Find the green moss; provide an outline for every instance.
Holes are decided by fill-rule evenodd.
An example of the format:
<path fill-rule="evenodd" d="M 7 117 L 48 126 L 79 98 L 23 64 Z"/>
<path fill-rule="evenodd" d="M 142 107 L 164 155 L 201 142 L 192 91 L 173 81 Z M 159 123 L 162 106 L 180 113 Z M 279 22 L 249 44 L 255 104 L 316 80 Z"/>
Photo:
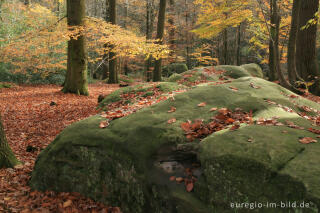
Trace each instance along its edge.
<path fill-rule="evenodd" d="M 263 72 L 261 68 L 258 64 L 250 63 L 252 64 L 245 64 L 240 67 L 244 68 L 251 76 L 256 77 L 262 78 L 264 77 Z"/>
<path fill-rule="evenodd" d="M 238 66 L 226 65 L 222 65 L 218 66 L 215 66 L 216 70 L 222 70 L 227 71 L 223 74 L 226 76 L 229 76 L 236 79 L 239 78 L 244 77 L 248 77 L 252 75 L 247 71 L 247 70 L 243 68 Z"/>
<path fill-rule="evenodd" d="M 230 202 L 241 201 L 271 201 L 279 200 L 313 201 L 315 210 L 320 204 L 320 190 L 318 180 L 320 173 L 318 166 L 320 159 L 320 144 L 299 144 L 299 137 L 315 136 L 312 132 L 284 127 L 244 125 L 236 131 L 225 130 L 212 134 L 201 141 L 199 151 L 195 148 L 190 151 L 197 155 L 202 164 L 202 174 L 199 178 L 192 193 L 186 193 L 183 184 L 178 185 L 169 181 L 170 174 L 156 168 L 157 159 L 176 159 L 172 152 L 188 142 L 179 124 L 188 120 L 203 119 L 206 123 L 216 112 L 209 112 L 212 107 L 234 109 L 239 107 L 248 112 L 252 110 L 254 119 L 279 116 L 281 121 L 291 121 L 306 128 L 311 127 L 312 123 L 294 113 L 290 113 L 275 105 L 267 104 L 267 99 L 299 111 L 298 105 L 304 105 L 320 110 L 319 104 L 300 97 L 293 99 L 287 97 L 293 93 L 274 83 L 266 81 L 260 78 L 244 77 L 227 84 L 217 85 L 206 84 L 197 86 L 187 92 L 175 96 L 174 100 L 170 99 L 143 109 L 138 112 L 111 122 L 108 128 L 100 129 L 99 124 L 103 119 L 97 115 L 74 124 L 67 128 L 39 155 L 30 182 L 33 189 L 64 191 L 76 191 L 110 205 L 119 205 L 126 212 L 191 212 L 198 209 L 194 212 L 234 212 L 230 208 Z M 174 117 L 178 121 L 169 125 L 167 121 Z M 159 84 L 170 88 L 177 84 Z M 206 102 L 206 107 L 197 107 L 201 102 Z M 176 108 L 176 112 L 168 113 L 172 106 Z M 260 89 L 251 88 L 250 83 L 260 87 Z M 229 87 L 238 87 L 237 93 Z M 254 142 L 247 142 L 250 137 Z M 283 129 L 289 133 L 282 133 Z"/>
<path fill-rule="evenodd" d="M 173 74 L 169 77 L 167 81 L 170 82 L 176 82 L 182 79 L 183 78 L 181 74 L 173 73 L 175 74 Z"/>

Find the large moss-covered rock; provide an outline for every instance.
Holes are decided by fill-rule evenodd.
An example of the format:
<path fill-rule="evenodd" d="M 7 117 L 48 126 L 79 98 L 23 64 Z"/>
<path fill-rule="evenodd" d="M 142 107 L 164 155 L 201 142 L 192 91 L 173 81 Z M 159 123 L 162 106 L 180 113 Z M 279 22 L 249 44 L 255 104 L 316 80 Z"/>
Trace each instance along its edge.
<path fill-rule="evenodd" d="M 292 98 L 292 93 L 276 84 L 255 77 L 242 77 L 230 83 L 216 85 L 209 83 L 200 85 L 186 92 L 130 115 L 113 121 L 106 129 L 99 128 L 99 123 L 104 119 L 97 115 L 69 126 L 39 155 L 30 182 L 32 188 L 37 190 L 76 191 L 94 199 L 115 206 L 120 206 L 124 212 L 248 212 L 250 209 L 232 209 L 230 202 L 283 202 L 292 201 L 312 203 L 312 208 L 304 209 L 300 212 L 317 212 L 320 205 L 320 166 L 320 144 L 299 144 L 299 137 L 316 137 L 313 132 L 281 126 L 242 125 L 237 131 L 223 130 L 209 135 L 201 141 L 188 142 L 179 124 L 188 120 L 203 119 L 207 123 L 216 112 L 209 112 L 212 107 L 234 109 L 239 107 L 248 112 L 252 111 L 254 119 L 278 116 L 280 122 L 291 121 L 304 128 L 314 127 L 311 122 L 300 116 L 296 112 L 302 112 L 300 106 L 307 106 L 320 111 L 320 105 L 303 98 Z M 187 192 L 183 184 L 178 184 L 169 180 L 170 176 L 184 176 L 184 168 L 189 168 L 195 163 L 201 163 L 201 168 L 194 172 L 198 179 L 192 192 Z M 289 212 L 289 208 L 279 208 L 274 209 L 256 208 L 253 212 Z M 166 121 L 174 117 L 178 121 L 169 125 Z M 291 108 L 295 111 L 289 112 L 277 104 Z M 176 112 L 168 113 L 172 106 L 176 108 Z M 207 106 L 201 107 L 197 105 L 205 101 Z M 311 111 L 308 115 L 315 115 Z M 271 105 L 270 101 L 277 102 Z"/>

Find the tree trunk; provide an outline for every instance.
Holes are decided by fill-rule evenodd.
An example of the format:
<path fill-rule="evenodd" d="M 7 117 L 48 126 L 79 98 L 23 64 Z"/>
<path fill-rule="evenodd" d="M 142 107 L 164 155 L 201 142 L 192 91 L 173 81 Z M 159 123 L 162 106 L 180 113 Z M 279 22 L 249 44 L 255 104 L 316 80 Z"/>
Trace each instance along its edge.
<path fill-rule="evenodd" d="M 236 59 L 236 63 L 239 67 L 241 64 L 241 23 L 240 23 L 237 29 L 237 48 Z"/>
<path fill-rule="evenodd" d="M 114 83 L 118 83 L 119 82 L 118 79 L 117 66 L 117 62 L 116 53 L 111 51 L 109 54 L 109 78 L 108 83 L 110 84 Z M 112 24 L 116 24 L 116 0 L 109 0 L 109 7 L 110 21 Z"/>
<path fill-rule="evenodd" d="M 309 76 L 319 76 L 318 66 L 316 54 L 316 42 L 317 24 L 310 26 L 306 29 L 298 31 L 298 35 L 296 43 L 296 55 L 297 61 L 296 59 L 297 70 L 298 74 L 305 80 L 309 80 Z M 314 18 L 314 14 L 318 11 L 319 4 L 319 0 L 303 0 L 300 7 L 299 14 L 299 29 L 307 24 L 310 19 Z"/>
<path fill-rule="evenodd" d="M 166 0 L 160 0 L 160 4 L 158 17 L 157 32 L 157 39 L 159 39 L 159 44 L 161 44 L 163 43 L 164 31 L 165 20 L 166 4 Z M 162 59 L 159 59 L 155 61 L 155 66 L 153 76 L 153 80 L 154 82 L 161 81 L 161 74 L 162 70 L 161 69 Z"/>
<path fill-rule="evenodd" d="M 229 64 L 228 59 L 228 31 L 227 29 L 228 28 L 224 29 L 223 34 L 223 39 L 224 53 L 224 57 L 223 55 L 224 59 L 224 64 L 227 65 Z"/>
<path fill-rule="evenodd" d="M 63 92 L 68 93 L 74 93 L 80 95 L 89 95 L 88 89 L 87 74 L 87 58 L 86 43 L 84 35 L 81 35 L 76 39 L 71 38 L 68 42 L 68 53 L 67 72 L 66 79 L 64 85 Z M 85 9 L 85 0 L 67 0 L 67 6 L 68 26 L 79 26 L 84 25 Z"/>
<path fill-rule="evenodd" d="M 188 29 L 184 32 L 186 32 L 186 37 L 185 35 L 186 41 L 186 61 L 188 69 L 191 69 L 192 65 L 191 62 L 190 51 L 191 53 L 190 48 L 190 34 L 188 30 L 189 28 L 189 8 L 187 0 L 185 0 L 185 15 L 186 29 Z"/>
<path fill-rule="evenodd" d="M 16 158 L 8 144 L 6 138 L 4 130 L 1 119 L 1 116 L 0 119 L 0 168 L 6 168 L 13 167 L 18 164 L 19 164 L 19 162 Z"/>
<path fill-rule="evenodd" d="M 170 59 L 169 57 L 170 63 L 172 63 L 176 60 L 174 59 L 175 55 L 175 51 L 176 47 L 175 42 L 175 14 L 175 4 L 174 0 L 171 0 L 169 1 L 170 5 L 170 12 L 168 20 L 169 26 L 169 47 L 171 52 L 170 53 Z"/>
<path fill-rule="evenodd" d="M 146 9 L 146 39 L 148 40 L 152 39 L 153 28 L 155 15 L 154 10 L 154 0 L 147 0 Z M 148 82 L 152 80 L 152 73 L 151 69 L 152 63 L 152 56 L 151 56 L 147 59 L 146 64 L 146 78 Z"/>
<path fill-rule="evenodd" d="M 280 17 L 278 13 L 277 6 L 277 0 L 270 0 L 270 12 L 271 16 L 270 31 L 269 53 L 269 71 L 268 76 L 270 81 L 273 81 L 277 79 L 277 75 L 278 71 L 277 68 L 281 66 L 277 64 L 278 62 L 277 58 L 279 54 L 279 33 Z"/>
<path fill-rule="evenodd" d="M 287 62 L 288 72 L 289 82 L 293 84 L 296 80 L 297 79 L 296 60 L 296 45 L 299 23 L 299 14 L 301 3 L 302 0 L 294 0 L 293 3 L 292 15 L 291 26 L 289 35 L 288 52 Z"/>
<path fill-rule="evenodd" d="M 106 52 L 103 56 L 103 63 L 102 68 L 103 72 L 102 70 L 103 76 L 102 74 L 102 79 L 104 79 L 108 78 L 109 74 L 109 54 L 107 53 Z M 106 0 L 106 13 L 105 20 L 106 22 L 110 22 L 110 16 L 109 12 L 110 8 L 109 10 L 110 5 L 109 4 L 109 0 Z M 105 49 L 108 45 L 109 44 L 105 44 Z"/>

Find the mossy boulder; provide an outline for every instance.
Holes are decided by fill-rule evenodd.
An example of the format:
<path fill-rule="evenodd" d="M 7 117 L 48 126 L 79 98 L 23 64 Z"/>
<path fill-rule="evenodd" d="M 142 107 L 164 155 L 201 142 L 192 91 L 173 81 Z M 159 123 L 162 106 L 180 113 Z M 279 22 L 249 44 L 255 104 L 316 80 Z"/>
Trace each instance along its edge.
<path fill-rule="evenodd" d="M 36 162 L 30 183 L 31 187 L 38 190 L 74 191 L 113 206 L 120 206 L 123 212 L 230 212 L 249 212 L 247 208 L 231 209 L 231 202 L 283 202 L 309 202 L 310 208 L 296 210 L 302 212 L 318 212 L 320 204 L 320 143 L 304 144 L 299 143 L 300 137 L 317 137 L 306 129 L 311 127 L 315 128 L 310 121 L 296 114 L 303 111 L 300 106 L 306 106 L 320 111 L 320 105 L 300 97 L 294 98 L 293 93 L 276 84 L 254 77 L 242 77 L 230 83 L 215 85 L 211 83 L 203 84 L 167 100 L 143 109 L 131 115 L 112 121 L 107 128 L 101 129 L 98 124 L 105 119 L 97 115 L 69 126 L 44 150 L 40 154 Z M 209 112 L 212 107 L 234 110 L 239 107 L 246 112 L 252 111 L 253 119 L 279 117 L 279 121 L 284 122 L 288 121 L 305 128 L 304 130 L 280 126 L 267 126 L 242 124 L 238 130 L 234 131 L 227 129 L 209 135 L 201 141 L 189 142 L 179 124 L 188 120 L 203 119 L 207 123 L 216 112 Z M 192 192 L 187 192 L 184 185 L 169 180 L 170 176 L 183 177 L 185 169 L 196 163 L 202 166 L 193 172 L 198 179 Z M 252 212 L 290 212 L 294 209 L 278 208 L 257 208 Z M 284 106 L 291 108 L 294 112 L 284 111 Z M 176 112 L 168 113 L 172 106 L 176 108 Z M 169 124 L 168 120 L 174 117 L 176 122 Z M 205 101 L 207 106 L 201 107 L 197 105 Z M 315 116 L 315 112 L 306 112 L 310 116 Z M 270 105 L 270 101 L 277 103 Z"/>
<path fill-rule="evenodd" d="M 166 77 L 170 76 L 175 73 L 179 74 L 187 71 L 188 69 L 187 65 L 184 63 L 173 63 L 163 67 L 162 70 L 162 75 Z"/>
<path fill-rule="evenodd" d="M 263 72 L 261 68 L 258 64 L 252 63 L 250 64 L 245 64 L 240 66 L 245 69 L 248 73 L 249 72 L 250 75 L 254 77 L 264 78 L 264 76 Z"/>

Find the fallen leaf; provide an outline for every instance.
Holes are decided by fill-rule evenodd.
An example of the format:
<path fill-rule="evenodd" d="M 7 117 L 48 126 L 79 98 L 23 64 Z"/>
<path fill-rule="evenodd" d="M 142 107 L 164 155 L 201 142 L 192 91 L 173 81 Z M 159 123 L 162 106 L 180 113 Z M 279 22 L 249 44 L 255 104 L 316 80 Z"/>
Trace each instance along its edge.
<path fill-rule="evenodd" d="M 171 109 L 167 112 L 170 113 L 172 113 L 176 111 L 176 108 L 172 106 L 171 105 Z"/>
<path fill-rule="evenodd" d="M 72 200 L 67 200 L 67 201 L 63 203 L 63 208 L 67 208 L 67 207 L 71 206 L 72 202 Z"/>
<path fill-rule="evenodd" d="M 239 90 L 239 89 L 232 86 L 229 86 L 230 89 L 236 92 Z"/>
<path fill-rule="evenodd" d="M 207 105 L 205 104 L 207 103 L 203 102 L 199 104 L 198 103 L 198 107 L 203 107 Z"/>
<path fill-rule="evenodd" d="M 191 192 L 192 191 L 194 186 L 193 182 L 189 182 L 186 184 L 186 188 L 187 192 Z"/>
<path fill-rule="evenodd" d="M 101 121 L 99 127 L 102 128 L 107 128 L 105 127 L 109 126 L 109 122 L 107 121 Z"/>
<path fill-rule="evenodd" d="M 176 122 L 176 118 L 172 118 L 168 120 L 167 123 L 170 124 L 175 123 Z"/>
<path fill-rule="evenodd" d="M 250 86 L 255 89 L 260 89 L 262 87 L 254 85 L 251 81 Z"/>
<path fill-rule="evenodd" d="M 310 137 L 306 137 L 299 139 L 299 142 L 303 144 L 315 143 L 319 142 L 317 140 Z"/>
<path fill-rule="evenodd" d="M 184 178 L 180 177 L 178 177 L 174 180 L 176 180 L 176 182 L 180 183 L 184 181 Z"/>
<path fill-rule="evenodd" d="M 172 176 L 168 179 L 171 181 L 175 181 L 176 179 L 176 177 L 174 176 Z"/>
<path fill-rule="evenodd" d="M 212 108 L 211 107 L 210 112 L 216 111 L 218 109 L 216 108 Z"/>

